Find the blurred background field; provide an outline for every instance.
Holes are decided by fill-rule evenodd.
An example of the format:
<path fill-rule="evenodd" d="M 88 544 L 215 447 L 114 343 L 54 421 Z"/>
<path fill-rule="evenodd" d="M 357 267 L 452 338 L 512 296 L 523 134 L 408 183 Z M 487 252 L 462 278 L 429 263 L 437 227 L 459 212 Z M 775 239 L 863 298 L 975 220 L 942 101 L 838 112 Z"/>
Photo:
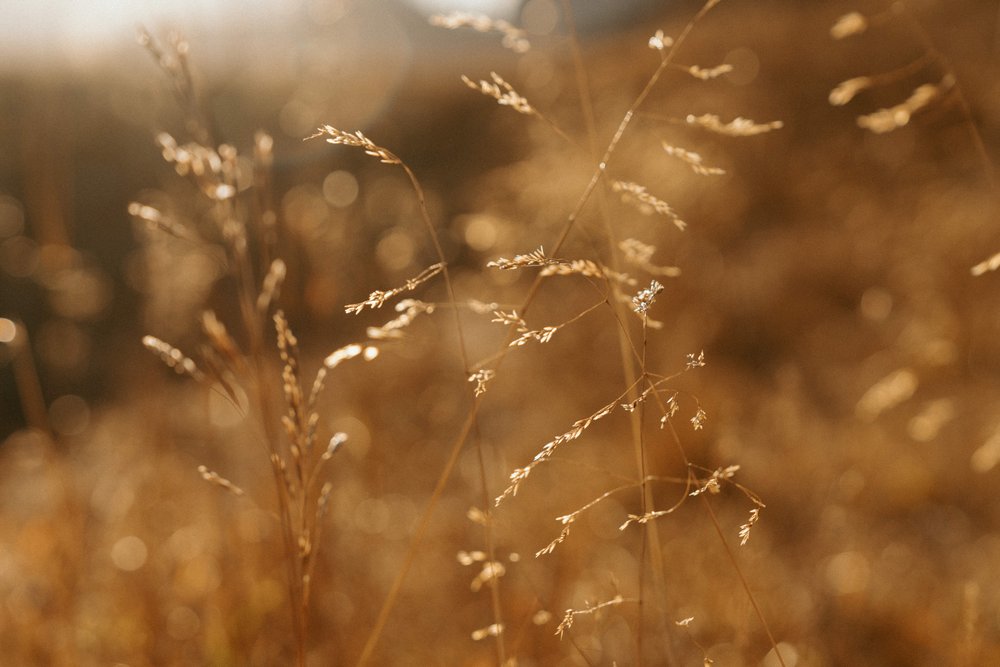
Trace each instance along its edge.
<path fill-rule="evenodd" d="M 306 378 L 329 353 L 391 318 L 392 311 L 346 315 L 343 306 L 408 279 L 435 261 L 405 175 L 356 150 L 303 139 L 324 124 L 362 132 L 404 159 L 420 178 L 461 298 L 517 304 L 531 276 L 486 268 L 488 261 L 551 246 L 595 166 L 542 122 L 499 106 L 461 83 L 497 72 L 582 146 L 587 140 L 561 1 L 537 0 L 470 6 L 349 0 L 230 3 L 220 1 L 181 9 L 155 3 L 68 3 L 58 13 L 9 2 L 0 18 L 0 408 L 0 651 L 12 665 L 290 665 L 290 625 L 270 475 L 255 423 L 214 394 L 169 371 L 141 345 L 146 333 L 197 352 L 202 309 L 235 322 L 233 284 L 215 250 L 156 233 L 130 217 L 128 204 L 139 201 L 199 226 L 208 208 L 160 156 L 157 133 L 191 139 L 167 77 L 134 38 L 136 21 L 161 38 L 177 29 L 188 41 L 194 76 L 216 139 L 251 157 L 257 129 L 274 136 L 273 197 L 288 274 L 279 302 L 299 337 Z M 885 2 L 724 1 L 700 23 L 678 57 L 682 64 L 733 64 L 733 72 L 708 82 L 671 72 L 642 106 L 614 159 L 615 177 L 642 183 L 669 202 L 689 224 L 685 232 L 606 197 L 617 233 L 656 245 L 655 263 L 680 267 L 650 313 L 664 328 L 650 332 L 648 356 L 664 373 L 683 369 L 686 355 L 704 350 L 707 364 L 676 381 L 709 415 L 703 430 L 691 429 L 694 401 L 683 402 L 676 430 L 690 459 L 709 470 L 738 463 L 737 479 L 767 504 L 738 560 L 788 665 L 985 665 L 1000 662 L 1000 509 L 996 497 L 1000 458 L 1000 276 L 969 269 L 998 250 L 996 185 L 969 129 L 972 120 L 990 158 L 1000 154 L 1000 8 L 993 2 L 915 0 L 906 4 L 954 75 L 971 115 L 949 93 L 887 135 L 861 130 L 855 117 L 903 101 L 916 86 L 946 74 L 938 63 L 835 108 L 827 96 L 840 81 L 901 66 L 927 50 L 905 22 L 891 20 L 851 39 L 832 40 L 829 27 L 847 11 L 885 12 Z M 779 664 L 706 512 L 694 502 L 658 522 L 667 595 L 646 606 L 646 642 L 636 648 L 636 610 L 625 605 L 577 619 L 563 640 L 553 634 L 565 610 L 634 594 L 647 555 L 638 529 L 618 531 L 639 498 L 618 494 L 584 516 L 554 554 L 533 558 L 562 528 L 555 520 L 636 474 L 627 420 L 619 413 L 587 431 L 494 513 L 507 653 L 526 665 Z M 309 658 L 314 665 L 355 664 L 467 413 L 472 387 L 463 376 L 449 312 L 421 318 L 373 362 L 336 369 L 320 405 L 321 431 L 351 436 L 331 464 L 333 488 L 315 580 Z M 494 622 L 488 592 L 469 586 L 480 570 L 455 555 L 485 549 L 482 527 L 466 515 L 487 505 L 475 446 L 462 452 L 375 653 L 374 665 L 490 665 L 498 660 L 491 642 L 470 635 Z M 599 313 L 541 343 L 516 350 L 490 385 L 478 420 L 489 498 L 545 443 L 625 390 L 613 320 Z M 701 3 L 677 2 L 573 2 L 602 147 L 659 61 L 646 42 L 657 29 L 676 36 Z M 525 28 L 533 48 L 521 55 L 502 48 L 496 35 L 434 28 L 428 14 L 462 8 L 491 12 Z M 714 136 L 669 120 L 707 113 L 784 123 L 782 130 L 738 140 Z M 531 325 L 560 323 L 594 302 L 594 293 L 542 289 Z M 710 500 L 731 547 L 752 504 L 728 487 Z M 473 358 L 489 357 L 504 331 L 486 315 L 462 314 Z M 559 256 L 592 256 L 603 224 L 594 200 Z M 697 151 L 728 173 L 711 181 L 662 156 L 661 140 Z M 684 476 L 683 466 L 649 417 L 650 459 L 658 475 Z M 197 466 L 216 470 L 248 491 L 236 498 L 202 481 Z M 431 282 L 418 298 L 445 301 L 441 282 Z M 656 501 L 669 506 L 680 487 L 664 486 Z"/>

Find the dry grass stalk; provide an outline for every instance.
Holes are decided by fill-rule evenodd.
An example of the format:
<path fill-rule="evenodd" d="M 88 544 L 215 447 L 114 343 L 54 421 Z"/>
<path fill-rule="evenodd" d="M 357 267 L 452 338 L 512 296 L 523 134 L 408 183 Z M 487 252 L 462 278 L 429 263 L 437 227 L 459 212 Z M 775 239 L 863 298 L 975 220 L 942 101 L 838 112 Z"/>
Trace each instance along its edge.
<path fill-rule="evenodd" d="M 227 479 L 212 471 L 203 465 L 199 465 L 197 469 L 202 478 L 206 481 L 222 488 L 238 496 L 244 496 L 244 491 Z"/>
<path fill-rule="evenodd" d="M 448 29 L 470 28 L 481 33 L 487 33 L 494 32 L 502 35 L 501 45 L 517 53 L 524 53 L 530 50 L 530 43 L 524 30 L 516 27 L 507 21 L 500 19 L 494 19 L 486 15 L 463 12 L 453 12 L 446 15 L 435 15 L 430 17 L 429 21 L 432 25 Z"/>
<path fill-rule="evenodd" d="M 783 121 L 774 121 L 766 123 L 758 123 L 742 117 L 738 117 L 727 123 L 722 121 L 719 116 L 712 114 L 704 114 L 699 116 L 691 115 L 686 116 L 685 121 L 688 125 L 694 125 L 718 134 L 734 137 L 742 137 L 753 136 L 769 132 L 783 127 Z"/>
<path fill-rule="evenodd" d="M 587 428 L 597 421 L 609 415 L 619 403 L 628 393 L 624 392 L 612 402 L 604 406 L 586 418 L 577 420 L 568 431 L 561 434 L 544 445 L 529 464 L 512 472 L 509 478 L 510 484 L 494 502 L 495 506 L 499 506 L 506 498 L 516 495 L 520 486 L 528 477 L 534 468 L 551 457 L 559 445 L 579 438 Z"/>
<path fill-rule="evenodd" d="M 699 175 L 722 175 L 726 173 L 723 169 L 715 167 L 710 167 L 704 164 L 702 156 L 698 153 L 674 146 L 663 142 L 662 145 L 667 154 L 678 158 L 690 166 L 693 172 Z"/>
<path fill-rule="evenodd" d="M 262 288 L 256 301 L 257 309 L 261 316 L 265 315 L 270 309 L 273 304 L 277 302 L 278 297 L 287 272 L 285 263 L 280 259 L 274 259 L 271 264 L 263 282 Z"/>
<path fill-rule="evenodd" d="M 676 213 L 669 204 L 649 193 L 644 186 L 629 181 L 615 181 L 610 185 L 614 191 L 622 194 L 622 200 L 627 203 L 638 206 L 639 210 L 647 214 L 653 212 L 665 216 L 671 220 L 678 229 L 683 231 L 687 225 Z"/>
<path fill-rule="evenodd" d="M 386 290 L 378 290 L 371 292 L 368 298 L 364 301 L 345 306 L 345 313 L 350 314 L 357 314 L 363 311 L 366 306 L 373 309 L 381 308 L 387 300 L 404 292 L 412 291 L 422 284 L 443 271 L 446 266 L 442 263 L 437 263 L 428 267 L 416 276 L 409 278 L 403 286 Z"/>
<path fill-rule="evenodd" d="M 593 605 L 589 605 L 583 609 L 567 609 L 562 620 L 556 630 L 555 634 L 561 639 L 564 635 L 572 626 L 576 617 L 584 615 L 592 615 L 597 613 L 604 609 L 614 606 L 618 606 L 626 602 L 632 602 L 635 600 L 628 600 L 619 594 L 612 599 Z"/>
<path fill-rule="evenodd" d="M 509 107 L 520 113 L 528 115 L 538 115 L 536 110 L 532 107 L 528 100 L 516 92 L 513 87 L 495 72 L 490 72 L 491 81 L 481 80 L 477 82 L 464 75 L 460 78 L 466 86 L 496 100 L 500 105 Z"/>
<path fill-rule="evenodd" d="M 156 140 L 161 149 L 161 153 L 164 160 L 174 165 L 175 170 L 179 175 L 191 178 L 208 198 L 217 201 L 224 201 L 233 198 L 237 192 L 235 184 L 238 173 L 237 156 L 236 150 L 231 146 L 223 144 L 217 149 L 194 142 L 180 144 L 168 133 L 162 132 L 157 135 Z"/>

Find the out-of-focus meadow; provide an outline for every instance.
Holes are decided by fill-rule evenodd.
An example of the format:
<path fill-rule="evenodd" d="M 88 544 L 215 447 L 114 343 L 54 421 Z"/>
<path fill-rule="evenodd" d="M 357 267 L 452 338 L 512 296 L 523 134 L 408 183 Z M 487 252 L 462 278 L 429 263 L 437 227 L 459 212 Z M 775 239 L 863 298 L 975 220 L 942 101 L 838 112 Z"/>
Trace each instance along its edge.
<path fill-rule="evenodd" d="M 343 665 L 689 665 L 983 665 L 1000 663 L 1000 503 L 1000 274 L 970 269 L 1000 251 L 994 159 L 1000 155 L 1000 29 L 996 2 L 817 2 L 724 0 L 704 13 L 675 53 L 670 45 L 704 4 L 529 1 L 496 6 L 530 50 L 496 31 L 431 26 L 427 8 L 394 3 L 308 0 L 240 11 L 218 2 L 210 20 L 151 14 L 143 21 L 162 62 L 133 39 L 134 25 L 68 46 L 54 30 L 23 57 L 6 57 L 0 88 L 0 662 L 22 665 Z M 280 357 L 272 316 L 280 308 L 298 340 L 299 358 Z M 713 132 L 706 114 L 771 123 L 759 132 Z M 290 606 L 295 576 L 307 576 L 304 635 Z M 839 83 L 864 76 L 854 100 L 834 106 L 828 96 Z M 851 34 L 835 40 L 830 27 L 852 10 L 868 18 Z M 882 119 L 893 131 L 859 127 L 857 117 L 907 102 Z M 176 373 L 142 345 L 144 335 L 167 342 Z M 326 124 L 354 135 L 336 145 L 310 136 Z M 344 309 L 397 286 L 381 308 Z M 319 368 L 328 369 L 323 392 L 303 408 Z M 493 502 L 537 454 L 516 494 Z M 282 514 L 301 497 L 316 513 Z M 407 283 L 443 258 L 448 270 Z M 302 424 L 279 422 L 299 404 Z M 300 464 L 318 480 L 296 483 Z"/>

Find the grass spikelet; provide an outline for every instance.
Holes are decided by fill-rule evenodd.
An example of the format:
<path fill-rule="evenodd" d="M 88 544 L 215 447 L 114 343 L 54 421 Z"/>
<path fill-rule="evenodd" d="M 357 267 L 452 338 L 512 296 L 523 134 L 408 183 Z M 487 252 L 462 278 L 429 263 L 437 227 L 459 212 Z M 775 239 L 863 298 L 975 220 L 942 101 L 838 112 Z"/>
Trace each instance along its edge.
<path fill-rule="evenodd" d="M 183 226 L 164 214 L 154 207 L 136 202 L 131 202 L 128 206 L 128 213 L 135 218 L 145 223 L 149 228 L 158 230 L 172 236 L 189 241 L 196 240 L 194 236 Z"/>
<path fill-rule="evenodd" d="M 197 469 L 202 478 L 206 481 L 230 492 L 237 496 L 243 496 L 244 492 L 241 488 L 234 484 L 229 480 L 210 470 L 205 465 L 199 465 Z"/>
<path fill-rule="evenodd" d="M 829 104 L 836 106 L 842 106 L 848 104 L 858 93 L 871 87 L 875 82 L 872 77 L 865 76 L 861 76 L 846 80 L 838 84 L 829 94 Z"/>
<path fill-rule="evenodd" d="M 664 288 L 662 284 L 655 280 L 652 280 L 649 286 L 638 293 L 632 298 L 632 304 L 635 312 L 644 315 L 652 306 L 657 296 Z"/>
<path fill-rule="evenodd" d="M 361 356 L 367 361 L 371 361 L 377 357 L 379 353 L 378 348 L 373 346 L 367 346 L 355 343 L 339 348 L 325 358 L 324 363 L 324 367 L 331 370 L 344 361 Z"/>
<path fill-rule="evenodd" d="M 509 107 L 520 113 L 528 115 L 537 115 L 536 111 L 526 99 L 515 91 L 512 86 L 495 72 L 490 72 L 491 81 L 481 80 L 477 82 L 464 75 L 460 78 L 466 86 L 496 100 L 500 105 Z"/>
<path fill-rule="evenodd" d="M 856 414 L 863 420 L 872 421 L 884 412 L 898 405 L 911 397 L 915 392 L 919 383 L 917 375 L 912 369 L 902 368 L 891 373 L 877 382 L 866 391 L 856 405 Z"/>
<path fill-rule="evenodd" d="M 612 270 L 591 260 L 583 259 L 576 259 L 545 266 L 539 273 L 541 277 L 579 275 L 594 278 L 610 280 L 623 285 L 635 286 L 637 281 L 626 274 Z"/>
<path fill-rule="evenodd" d="M 970 269 L 971 274 L 974 276 L 980 276 L 992 271 L 996 271 L 1000 266 L 1000 253 L 996 253 L 985 260 L 977 264 Z"/>
<path fill-rule="evenodd" d="M 159 357 L 161 361 L 180 375 L 186 375 L 198 381 L 204 380 L 205 376 L 194 361 L 180 350 L 156 337 L 148 335 L 143 337 L 142 342 L 145 347 Z"/>
<path fill-rule="evenodd" d="M 550 258 L 546 256 L 543 246 L 539 246 L 537 249 L 528 253 L 515 255 L 514 259 L 499 258 L 495 260 L 488 262 L 487 267 L 503 270 L 509 270 L 521 268 L 551 266 L 555 265 L 566 264 L 566 260 Z"/>
<path fill-rule="evenodd" d="M 693 172 L 700 175 L 722 175 L 726 173 L 722 168 L 710 167 L 704 164 L 702 156 L 698 153 L 674 146 L 663 142 L 662 144 L 663 148 L 667 154 L 678 158 L 690 166 Z"/>
<path fill-rule="evenodd" d="M 699 116 L 691 115 L 686 116 L 685 121 L 688 125 L 697 126 L 714 133 L 732 137 L 742 137 L 753 136 L 779 129 L 783 127 L 783 121 L 774 121 L 766 123 L 758 123 L 742 117 L 738 117 L 727 123 L 722 121 L 719 116 L 712 114 L 704 114 Z"/>
<path fill-rule="evenodd" d="M 731 72 L 735 69 L 729 64 L 725 63 L 711 68 L 703 68 L 696 66 L 685 67 L 685 71 L 693 77 L 702 80 L 710 80 Z"/>
<path fill-rule="evenodd" d="M 752 527 L 758 522 L 760 514 L 760 507 L 757 507 L 750 510 L 749 516 L 747 521 L 739 527 L 739 531 L 738 535 L 740 539 L 739 543 L 741 547 L 746 545 L 748 543 L 751 533 Z"/>
<path fill-rule="evenodd" d="M 363 311 L 366 306 L 373 309 L 381 308 L 386 301 L 401 293 L 412 291 L 422 284 L 443 271 L 444 263 L 437 263 L 428 267 L 416 276 L 409 278 L 402 286 L 386 290 L 376 290 L 370 293 L 369 297 L 364 301 L 345 306 L 345 313 L 350 314 L 357 314 Z"/>
<path fill-rule="evenodd" d="M 499 33 L 502 37 L 501 43 L 506 48 L 518 53 L 525 53 L 530 50 L 531 46 L 525 31 L 502 19 L 494 19 L 486 15 L 463 12 L 452 12 L 445 15 L 432 15 L 429 20 L 432 25 L 451 30 L 463 28 L 469 28 L 481 33 Z"/>
<path fill-rule="evenodd" d="M 256 303 L 258 312 L 262 315 L 266 314 L 272 304 L 276 302 L 286 275 L 286 264 L 280 259 L 275 259 L 272 262 L 264 279 L 262 287 Z"/>
<path fill-rule="evenodd" d="M 318 128 L 316 132 L 304 140 L 310 140 L 315 138 L 324 137 L 327 142 L 332 144 L 360 148 L 367 154 L 377 158 L 384 164 L 401 165 L 402 161 L 389 150 L 376 144 L 359 130 L 353 132 L 343 131 L 328 124 Z"/>
<path fill-rule="evenodd" d="M 419 314 L 432 314 L 436 308 L 434 304 L 412 299 L 403 299 L 393 308 L 400 314 L 380 327 L 368 327 L 366 331 L 368 338 L 375 340 L 397 340 L 403 338 L 405 328 L 411 324 Z"/>
<path fill-rule="evenodd" d="M 949 74 L 937 84 L 924 84 L 917 87 L 905 101 L 892 107 L 881 109 L 869 114 L 859 116 L 857 120 L 858 126 L 877 134 L 887 133 L 906 126 L 910 121 L 915 113 L 926 107 L 954 85 L 954 78 Z"/>
<path fill-rule="evenodd" d="M 855 10 L 839 17 L 838 19 L 830 29 L 830 33 L 833 38 L 838 40 L 860 34 L 866 31 L 869 25 L 868 19 L 863 15 Z"/>
<path fill-rule="evenodd" d="M 503 624 L 494 623 L 487 627 L 475 630 L 471 635 L 471 638 L 475 641 L 480 641 L 489 637 L 495 637 L 500 635 L 503 630 Z"/>
<path fill-rule="evenodd" d="M 621 193 L 623 201 L 636 206 L 644 213 L 655 213 L 665 216 L 670 219 L 679 230 L 683 231 L 687 225 L 676 213 L 669 204 L 649 193 L 644 186 L 629 181 L 614 181 L 611 185 L 613 191 Z"/>
<path fill-rule="evenodd" d="M 477 397 L 481 396 L 487 392 L 487 383 L 495 377 L 495 371 L 490 369 L 480 369 L 471 375 L 468 379 L 469 382 L 475 382 L 474 395 Z"/>

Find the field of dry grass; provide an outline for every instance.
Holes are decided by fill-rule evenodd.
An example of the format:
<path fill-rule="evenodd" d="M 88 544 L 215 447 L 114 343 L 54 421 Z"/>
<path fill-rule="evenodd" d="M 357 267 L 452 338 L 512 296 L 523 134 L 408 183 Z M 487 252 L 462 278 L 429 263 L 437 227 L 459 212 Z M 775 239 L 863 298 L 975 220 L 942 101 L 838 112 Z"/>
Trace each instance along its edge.
<path fill-rule="evenodd" d="M 1000 30 L 995 2 L 682 1 L 613 28 L 575 27 L 569 2 L 534 1 L 517 22 L 451 14 L 431 21 L 390 5 L 347 4 L 339 28 L 257 43 L 247 64 L 224 54 L 239 40 L 150 26 L 117 63 L 83 77 L 59 71 L 4 75 L 0 127 L 0 653 L 14 665 L 799 665 L 988 665 L 1000 661 L 1000 504 L 1000 327 L 995 156 L 1000 155 Z M 363 50 L 371 25 L 385 28 Z"/>

